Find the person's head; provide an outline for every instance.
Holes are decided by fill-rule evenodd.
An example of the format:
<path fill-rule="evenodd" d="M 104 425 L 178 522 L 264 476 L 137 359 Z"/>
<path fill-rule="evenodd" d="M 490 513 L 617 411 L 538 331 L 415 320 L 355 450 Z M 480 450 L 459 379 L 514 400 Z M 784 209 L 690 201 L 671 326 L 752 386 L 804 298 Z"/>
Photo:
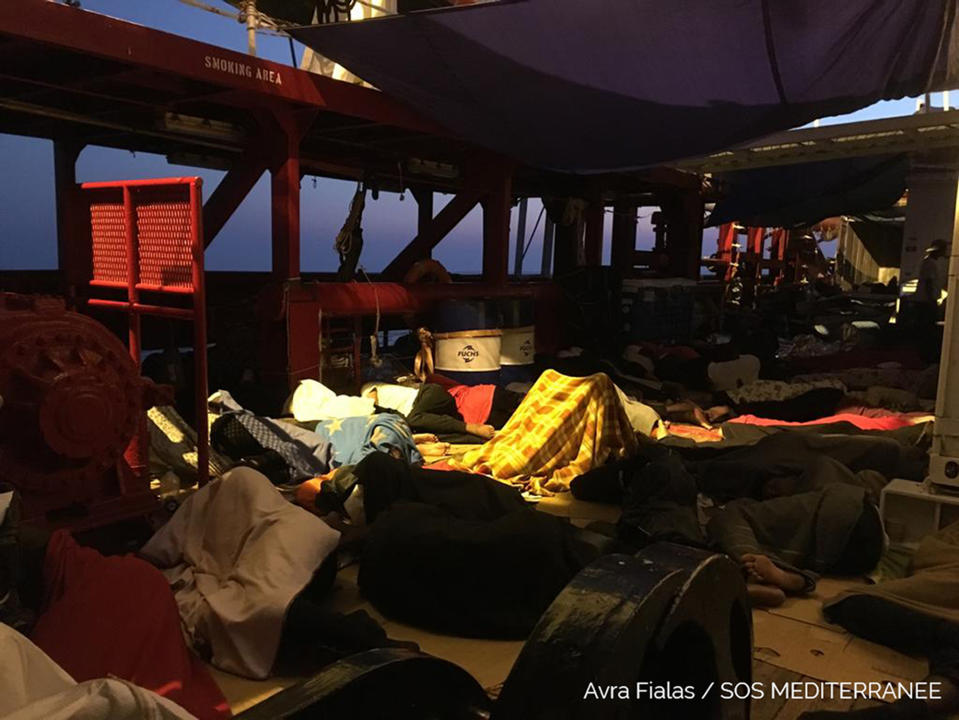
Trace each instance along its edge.
<path fill-rule="evenodd" d="M 925 252 L 925 256 L 930 257 L 939 258 L 945 255 L 948 245 L 944 239 L 938 238 L 932 242 Z"/>
<path fill-rule="evenodd" d="M 862 511 L 856 523 L 853 527 L 836 569 L 846 574 L 855 575 L 865 574 L 874 569 L 879 562 L 883 547 L 883 540 L 884 536 L 881 518 L 877 507 L 869 499 L 863 501 Z"/>

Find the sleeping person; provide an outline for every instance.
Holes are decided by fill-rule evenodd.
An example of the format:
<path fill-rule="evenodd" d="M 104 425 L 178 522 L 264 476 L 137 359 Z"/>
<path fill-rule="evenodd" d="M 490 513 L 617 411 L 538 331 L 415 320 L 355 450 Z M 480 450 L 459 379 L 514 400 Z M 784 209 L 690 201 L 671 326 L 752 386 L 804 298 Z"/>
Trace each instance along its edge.
<path fill-rule="evenodd" d="M 302 483 L 296 494 L 298 503 L 326 519 L 337 515 L 347 520 L 353 529 L 364 528 L 366 533 L 357 582 L 364 597 L 389 617 L 437 632 L 472 637 L 525 638 L 554 598 L 581 569 L 605 552 L 616 552 L 614 540 L 574 527 L 568 520 L 530 508 L 517 489 L 478 474 L 417 468 L 382 453 L 374 453 L 352 467 L 343 467 L 326 476 Z"/>
<path fill-rule="evenodd" d="M 417 386 L 408 386 L 386 383 L 369 383 L 362 388 L 361 397 L 371 399 L 377 407 L 394 411 L 404 416 L 414 433 L 429 433 L 437 436 L 441 441 L 466 444 L 476 444 L 491 439 L 498 428 L 502 427 L 519 404 L 520 396 L 492 385 L 471 386 L 453 385 L 447 388 L 437 383 L 430 382 Z"/>

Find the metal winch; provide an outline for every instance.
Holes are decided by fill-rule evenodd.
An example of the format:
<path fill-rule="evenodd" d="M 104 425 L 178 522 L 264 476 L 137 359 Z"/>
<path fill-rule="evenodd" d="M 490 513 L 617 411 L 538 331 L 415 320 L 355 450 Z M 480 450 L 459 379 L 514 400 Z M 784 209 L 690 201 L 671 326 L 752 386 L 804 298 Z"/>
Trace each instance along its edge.
<path fill-rule="evenodd" d="M 62 298 L 0 293 L 0 478 L 16 486 L 22 495 L 26 518 L 75 527 L 96 525 L 149 510 L 155 502 L 143 473 L 145 463 L 139 459 L 146 448 L 141 431 L 145 430 L 145 410 L 158 402 L 162 389 L 139 376 L 137 366 L 121 341 L 94 319 L 66 309 Z"/>

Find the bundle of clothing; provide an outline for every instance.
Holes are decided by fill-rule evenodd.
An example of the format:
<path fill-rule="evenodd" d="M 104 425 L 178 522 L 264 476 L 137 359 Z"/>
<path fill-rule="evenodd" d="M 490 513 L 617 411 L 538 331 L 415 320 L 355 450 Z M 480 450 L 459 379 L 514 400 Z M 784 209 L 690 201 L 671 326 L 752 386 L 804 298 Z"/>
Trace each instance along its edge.
<path fill-rule="evenodd" d="M 485 475 L 525 488 L 534 493 L 541 494 L 567 490 L 572 479 L 605 462 L 629 455 L 637 449 L 636 434 L 626 414 L 617 389 L 609 377 L 602 373 L 580 378 L 569 377 L 548 369 L 541 375 L 503 429 L 491 441 L 467 453 L 454 466 L 459 469 Z"/>

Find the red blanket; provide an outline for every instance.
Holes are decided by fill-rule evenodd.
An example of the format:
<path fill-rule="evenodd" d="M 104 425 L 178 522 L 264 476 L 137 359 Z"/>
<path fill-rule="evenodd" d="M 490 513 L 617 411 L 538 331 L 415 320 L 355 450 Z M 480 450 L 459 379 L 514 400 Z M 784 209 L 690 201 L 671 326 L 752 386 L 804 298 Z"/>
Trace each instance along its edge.
<path fill-rule="evenodd" d="M 67 531 L 58 531 L 52 536 L 46 554 L 44 572 L 45 608 L 31 636 L 32 640 L 78 682 L 113 676 L 151 690 L 171 700 L 202 720 L 218 720 L 232 716 L 226 700 L 204 665 L 188 649 L 183 638 L 177 606 L 165 577 L 150 564 L 132 555 L 105 557 L 93 549 L 80 547 Z"/>
<path fill-rule="evenodd" d="M 868 417 L 863 415 L 850 413 L 842 413 L 806 422 L 790 422 L 758 417 L 753 415 L 741 415 L 728 421 L 730 422 L 760 426 L 772 426 L 793 427 L 819 425 L 846 422 L 862 430 L 871 431 L 894 430 L 914 424 L 910 420 L 894 415 L 883 417 Z"/>
<path fill-rule="evenodd" d="M 446 389 L 454 398 L 458 411 L 466 423 L 479 424 L 487 424 L 492 409 L 493 397 L 496 386 L 491 384 L 484 384 L 472 386 L 462 385 L 444 376 L 437 374 L 433 374 L 426 378 L 428 382 L 440 385 Z"/>

